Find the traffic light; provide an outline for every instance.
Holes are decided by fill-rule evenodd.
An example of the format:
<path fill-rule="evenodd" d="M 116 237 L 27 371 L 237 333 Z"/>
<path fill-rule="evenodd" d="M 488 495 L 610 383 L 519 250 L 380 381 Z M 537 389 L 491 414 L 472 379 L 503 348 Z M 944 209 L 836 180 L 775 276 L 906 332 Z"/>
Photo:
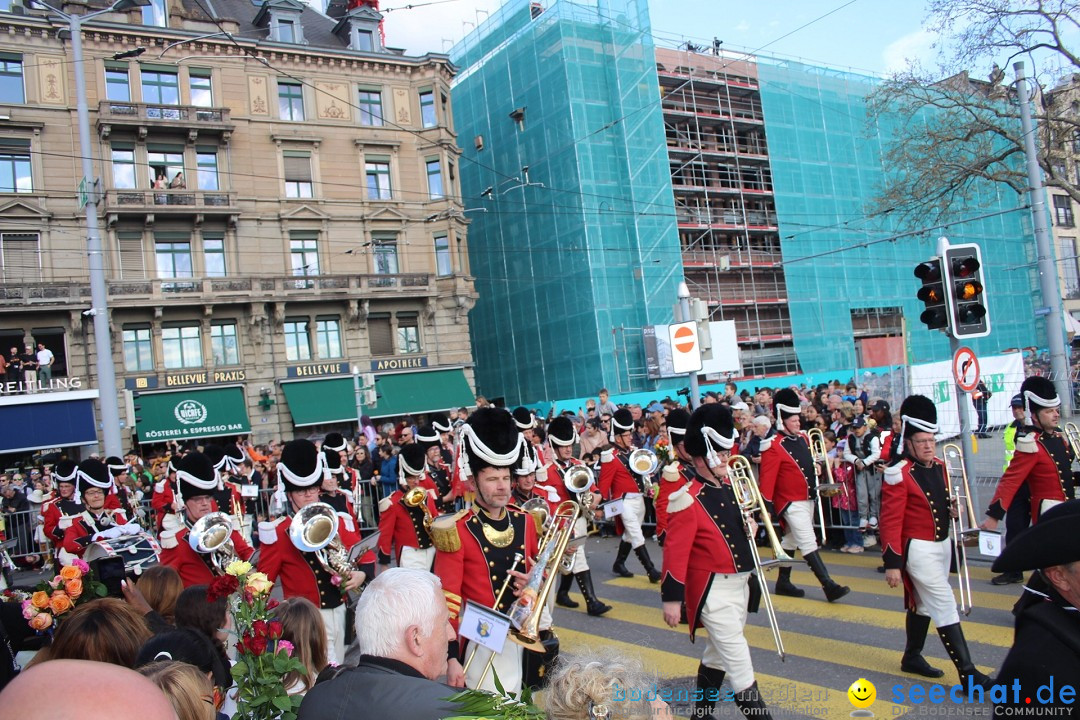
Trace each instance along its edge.
<path fill-rule="evenodd" d="M 951 334 L 957 339 L 987 336 L 990 332 L 990 320 L 986 304 L 984 277 L 981 259 L 981 249 L 977 244 L 969 243 L 949 247 L 945 252 L 944 259 L 949 285 L 948 309 Z"/>
<path fill-rule="evenodd" d="M 915 266 L 914 276 L 923 282 L 917 294 L 918 299 L 924 303 L 925 307 L 919 318 L 929 329 L 934 330 L 947 328 L 949 324 L 949 318 L 946 301 L 945 280 L 942 271 L 941 259 L 935 258 Z"/>

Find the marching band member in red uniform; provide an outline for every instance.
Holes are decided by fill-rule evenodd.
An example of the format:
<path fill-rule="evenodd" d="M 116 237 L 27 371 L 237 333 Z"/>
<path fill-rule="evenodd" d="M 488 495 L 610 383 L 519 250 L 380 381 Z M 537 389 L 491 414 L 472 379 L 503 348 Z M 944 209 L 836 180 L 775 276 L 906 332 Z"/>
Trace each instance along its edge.
<path fill-rule="evenodd" d="M 929 625 L 933 621 L 949 656 L 957 668 L 962 685 L 987 685 L 991 680 L 974 667 L 963 633 L 949 576 L 954 538 L 950 537 L 950 492 L 943 461 L 935 456 L 935 434 L 938 430 L 936 407 L 930 399 L 920 395 L 911 395 L 900 406 L 902 426 L 895 455 L 904 454 L 885 470 L 880 528 L 887 584 L 894 588 L 903 583 L 905 592 L 907 642 L 901 665 L 901 670 L 931 678 L 941 677 L 945 673 L 931 666 L 921 655 Z"/>
<path fill-rule="evenodd" d="M 664 620 L 671 628 L 679 625 L 682 602 L 686 603 L 692 641 L 698 628 L 706 629 L 706 646 L 697 676 L 697 687 L 701 694 L 694 707 L 696 714 L 713 712 L 725 675 L 730 682 L 736 704 L 747 718 L 771 718 L 758 690 L 748 645 L 744 632 L 748 610 L 756 611 L 760 591 L 752 574 L 754 563 L 747 531 L 732 488 L 727 482 L 728 462 L 736 436 L 731 410 L 721 404 L 709 404 L 699 407 L 689 419 L 683 444 L 692 464 L 692 482 L 669 497 L 667 537 L 664 550 L 664 576 L 661 590 Z"/>
<path fill-rule="evenodd" d="M 434 528 L 432 537 L 437 549 L 434 572 L 441 578 L 452 625 L 457 631 L 462 610 L 469 599 L 505 613 L 515 600 L 509 588 L 496 606 L 496 596 L 512 569 L 528 571 L 538 550 L 536 526 L 531 516 L 511 506 L 511 475 L 521 458 L 525 442 L 506 409 L 482 408 L 475 412 L 461 431 L 459 454 L 462 470 L 476 496 L 473 508 L 459 513 L 455 524 L 448 529 Z M 492 653 L 478 645 L 467 677 L 461 662 L 475 651 L 467 646 L 463 655 L 459 652 L 464 640 L 450 643 L 447 684 L 458 687 L 465 685 L 475 688 Z M 522 647 L 508 640 L 494 660 L 494 667 L 505 690 L 512 693 L 520 692 L 522 680 Z M 493 673 L 488 672 L 481 689 L 494 690 Z M 524 560 L 514 566 L 514 554 L 520 554 Z"/>
<path fill-rule="evenodd" d="M 284 598 L 303 596 L 318 606 L 326 628 L 329 662 L 340 663 L 345 656 L 345 592 L 359 588 L 366 579 L 366 573 L 352 566 L 338 569 L 325 567 L 317 552 L 304 551 L 294 543 L 289 531 L 291 518 L 303 508 L 317 502 L 325 471 L 324 458 L 313 443 L 305 439 L 296 439 L 283 447 L 278 465 L 279 492 L 283 492 L 287 498 L 285 505 L 288 515 L 259 524 L 260 554 L 257 568 L 273 581 L 280 577 Z M 359 539 L 352 519 L 338 515 L 337 536 L 346 553 Z"/>
<path fill-rule="evenodd" d="M 817 468 L 812 458 L 807 436 L 801 432 L 800 402 L 794 390 L 786 388 L 777 391 L 774 397 L 774 413 L 777 419 L 778 435 L 761 440 L 761 455 L 760 490 L 762 495 L 776 510 L 769 515 L 782 520 L 786 530 L 781 545 L 790 555 L 797 547 L 821 585 L 829 602 L 838 600 L 850 592 L 850 588 L 840 585 L 832 580 L 821 556 L 814 529 L 814 503 L 812 497 L 816 483 Z M 805 593 L 790 581 L 791 566 L 784 566 L 779 569 L 775 590 L 777 594 L 802 598 Z"/>
<path fill-rule="evenodd" d="M 76 517 L 85 510 L 76 491 L 78 466 L 70 460 L 60 460 L 53 469 L 53 477 L 57 485 L 57 496 L 42 507 L 43 532 L 56 553 L 60 549 L 67 529 Z"/>
<path fill-rule="evenodd" d="M 656 531 L 658 543 L 663 547 L 668 518 L 667 504 L 671 495 L 694 479 L 692 460 L 686 452 L 683 443 L 690 414 L 682 408 L 676 408 L 669 411 L 666 421 L 666 425 L 672 450 L 677 458 L 676 468 L 665 467 L 662 472 L 658 493 L 654 503 L 657 522 Z"/>
<path fill-rule="evenodd" d="M 232 481 L 226 482 L 226 478 L 231 477 L 234 466 L 224 447 L 214 444 L 204 446 L 203 453 L 211 463 L 218 479 L 216 489 L 212 492 L 213 511 L 236 515 L 239 508 L 242 517 L 242 496 L 237 486 Z"/>
<path fill-rule="evenodd" d="M 132 516 L 132 503 L 128 488 L 125 482 L 128 478 L 129 468 L 122 458 L 114 456 L 108 456 L 105 461 L 113 482 L 107 493 L 105 507 L 111 510 L 120 509 L 128 516 Z"/>
<path fill-rule="evenodd" d="M 437 493 L 436 504 L 440 513 L 453 512 L 455 500 L 464 494 L 464 489 L 460 481 L 454 482 L 448 464 L 444 461 L 441 434 L 430 425 L 426 425 L 418 428 L 416 436 L 416 443 L 422 447 L 425 453 L 426 472 Z"/>
<path fill-rule="evenodd" d="M 525 438 L 526 442 L 537 457 L 539 462 L 539 467 L 545 467 L 551 462 L 547 452 L 536 432 L 538 422 L 536 417 L 530 409 L 520 406 L 512 412 L 515 423 Z"/>
<path fill-rule="evenodd" d="M 185 587 L 210 583 L 218 573 L 214 568 L 211 554 L 200 552 L 191 543 L 190 529 L 201 519 L 212 511 L 212 496 L 219 488 L 219 478 L 209 458 L 198 452 L 192 452 L 177 461 L 178 495 L 183 508 L 181 512 L 183 527 L 162 532 L 160 536 L 161 553 L 160 562 L 177 570 Z M 242 560 L 249 560 L 254 552 L 245 540 L 238 527 L 234 516 L 228 515 L 232 523 L 231 541 L 234 554 Z"/>
<path fill-rule="evenodd" d="M 78 491 L 84 506 L 84 511 L 74 518 L 65 532 L 61 550 L 58 554 L 61 564 L 69 564 L 73 556 L 80 557 L 91 542 L 102 539 L 112 539 L 141 532 L 141 528 L 133 523 L 129 525 L 122 510 L 106 508 L 107 493 L 113 486 L 113 480 L 106 465 L 95 459 L 89 459 L 81 463 L 76 471 L 78 482 Z"/>
<path fill-rule="evenodd" d="M 357 519 L 352 491 L 347 489 L 346 471 L 348 468 L 341 463 L 341 451 L 324 445 L 321 451 L 324 457 L 326 473 L 320 487 L 319 501 L 331 505 L 340 515 L 349 517 L 353 520 Z"/>
<path fill-rule="evenodd" d="M 569 572 L 562 574 L 555 602 L 562 607 L 576 608 L 580 605 L 569 596 L 572 581 L 576 579 L 586 603 L 588 615 L 599 616 L 613 609 L 597 597 L 586 555 L 585 545 L 588 535 L 588 515 L 592 514 L 600 503 L 600 497 L 592 485 L 582 492 L 572 494 L 564 482 L 564 473 L 572 467 L 585 467 L 581 461 L 573 457 L 573 446 L 578 438 L 573 422 L 563 414 L 553 419 L 547 429 L 547 437 L 552 449 L 553 460 L 547 469 L 547 487 L 557 490 L 561 500 L 572 499 L 581 503 L 581 512 L 575 525 L 572 541 L 565 556 L 573 558 Z"/>
<path fill-rule="evenodd" d="M 407 491 L 420 486 L 420 482 L 424 475 L 424 465 L 425 455 L 423 447 L 416 442 L 402 447 L 398 457 L 398 466 L 403 486 L 380 503 L 378 558 L 380 572 L 389 567 L 392 552 L 396 547 L 398 567 L 417 569 L 430 571 L 435 558 L 435 549 L 425 522 L 425 506 L 409 506 L 404 500 Z M 434 491 L 426 490 L 424 500 L 428 517 L 433 519 L 438 515 Z"/>
<path fill-rule="evenodd" d="M 634 448 L 632 444 L 633 418 L 628 408 L 620 408 L 612 415 L 610 440 L 612 444 L 601 452 L 601 468 L 598 489 L 605 500 L 623 499 L 623 511 L 617 523 L 622 525 L 623 531 L 617 557 L 612 569 L 615 574 L 624 577 L 634 577 L 624 564 L 632 548 L 652 583 L 658 583 L 662 577 L 651 561 L 641 527 L 645 514 L 644 490 L 645 486 L 641 477 L 630 470 L 629 457 Z"/>
<path fill-rule="evenodd" d="M 430 423 L 433 429 L 438 433 L 440 440 L 440 453 L 443 466 L 450 470 L 453 458 L 453 425 L 447 416 L 441 412 L 430 416 Z"/>
<path fill-rule="evenodd" d="M 179 456 L 174 456 L 167 461 L 165 474 L 154 484 L 151 505 L 155 515 L 155 524 L 158 534 L 164 530 L 177 530 L 182 525 L 177 514 L 182 508 L 175 496 L 175 462 L 179 462 Z"/>
<path fill-rule="evenodd" d="M 999 482 L 981 527 L 987 530 L 996 530 L 1021 486 L 1026 482 L 1030 488 L 1032 524 L 1036 523 L 1041 513 L 1073 496 L 1075 489 L 1071 466 L 1075 458 L 1070 444 L 1057 426 L 1060 419 L 1060 400 L 1052 382 L 1045 378 L 1034 376 L 1026 379 L 1020 388 L 1031 424 L 1017 432 L 1015 453 Z"/>

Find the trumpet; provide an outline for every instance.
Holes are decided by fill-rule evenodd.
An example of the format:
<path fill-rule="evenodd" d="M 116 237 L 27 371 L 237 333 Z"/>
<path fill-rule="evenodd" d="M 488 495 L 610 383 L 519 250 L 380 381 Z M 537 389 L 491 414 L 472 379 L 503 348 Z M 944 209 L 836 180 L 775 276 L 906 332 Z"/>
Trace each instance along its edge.
<path fill-rule="evenodd" d="M 822 483 L 815 477 L 816 508 L 821 529 L 821 544 L 825 545 L 827 540 L 826 535 L 826 517 L 822 498 L 827 497 L 832 497 L 840 492 L 842 485 L 835 483 L 833 479 L 830 462 L 824 440 L 823 432 L 818 428 L 813 428 L 807 433 L 811 455 L 814 462 L 823 464 L 828 483 Z"/>
<path fill-rule="evenodd" d="M 1080 427 L 1075 423 L 1070 421 L 1064 424 L 1064 433 L 1070 444 L 1075 459 L 1080 459 Z"/>
<path fill-rule="evenodd" d="M 651 476 L 656 470 L 659 464 L 659 460 L 656 454 L 652 451 L 646 448 L 639 448 L 632 451 L 629 456 L 628 461 L 629 469 L 633 472 L 641 476 L 643 488 L 646 494 L 651 494 L 653 487 Z"/>
<path fill-rule="evenodd" d="M 338 536 L 338 518 L 336 510 L 328 503 L 316 502 L 303 507 L 293 517 L 288 532 L 292 544 L 302 552 L 313 552 L 325 571 L 341 576 L 345 580 L 354 568 Z"/>
<path fill-rule="evenodd" d="M 233 520 L 228 514 L 221 512 L 210 512 L 205 515 L 195 522 L 189 532 L 188 541 L 192 549 L 198 553 L 208 555 L 215 575 L 224 575 L 226 567 L 233 561 L 238 559 L 231 538 L 233 527 Z"/>
<path fill-rule="evenodd" d="M 431 529 L 434 518 L 431 514 L 427 501 L 427 495 L 428 491 L 418 486 L 410 489 L 404 493 L 402 500 L 406 506 L 415 508 L 416 507 L 422 508 L 423 514 L 423 525 L 426 531 L 430 534 Z"/>
<path fill-rule="evenodd" d="M 745 528 L 749 538 L 749 545 L 762 595 L 762 601 L 766 610 L 778 654 L 781 660 L 785 660 L 785 652 L 779 629 L 778 622 L 764 575 L 764 570 L 769 567 L 790 564 L 795 561 L 783 550 L 763 499 L 753 477 L 749 461 L 741 455 L 733 455 L 728 462 L 729 473 L 728 478 L 744 520 Z M 774 560 L 762 562 L 752 528 L 752 519 L 755 512 L 760 513 L 762 524 L 765 528 L 774 556 Z"/>
<path fill-rule="evenodd" d="M 595 481 L 592 471 L 585 465 L 571 464 L 562 474 L 563 482 L 568 491 L 576 495 L 578 501 L 584 510 L 592 510 L 595 503 L 592 491 Z"/>
<path fill-rule="evenodd" d="M 943 448 L 950 503 L 950 510 L 955 507 L 956 514 L 950 521 L 956 558 L 960 603 L 960 608 L 965 616 L 969 615 L 973 606 L 973 600 L 965 541 L 970 537 L 978 535 L 979 529 L 971 525 L 975 515 L 961 447 L 954 443 L 948 443 Z"/>

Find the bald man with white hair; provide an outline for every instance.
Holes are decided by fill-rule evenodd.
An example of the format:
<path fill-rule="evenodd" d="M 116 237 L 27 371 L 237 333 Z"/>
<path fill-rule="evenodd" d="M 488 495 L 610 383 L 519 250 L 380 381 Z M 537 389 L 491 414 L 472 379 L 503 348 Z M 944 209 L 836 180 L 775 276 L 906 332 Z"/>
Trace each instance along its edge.
<path fill-rule="evenodd" d="M 459 690 L 435 681 L 446 674 L 449 643 L 455 639 L 439 577 L 428 571 L 394 567 L 381 573 L 366 588 L 356 606 L 356 634 L 360 656 L 356 666 L 343 669 L 330 679 L 319 683 L 307 693 L 299 710 L 297 720 L 354 720 L 359 708 L 368 717 L 393 717 L 399 720 L 432 720 L 461 714 L 461 707 L 445 700 Z"/>
<path fill-rule="evenodd" d="M 52 660 L 35 665 L 20 673 L 0 694 L 0 720 L 70 720 L 75 717 L 81 720 L 176 720 L 177 716 L 170 701 L 153 682 L 130 669 L 112 664 L 80 660 Z M 62 678 L 63 692 L 57 692 L 57 678 Z"/>

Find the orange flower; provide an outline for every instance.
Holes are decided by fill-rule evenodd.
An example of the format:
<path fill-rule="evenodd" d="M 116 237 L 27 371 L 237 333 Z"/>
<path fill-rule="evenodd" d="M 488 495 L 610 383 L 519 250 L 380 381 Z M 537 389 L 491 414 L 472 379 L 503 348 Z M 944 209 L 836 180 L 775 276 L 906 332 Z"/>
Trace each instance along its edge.
<path fill-rule="evenodd" d="M 53 614 L 58 616 L 70 610 L 73 605 L 71 598 L 65 592 L 59 591 L 55 591 L 51 599 L 49 604 Z"/>
<path fill-rule="evenodd" d="M 64 566 L 60 572 L 60 577 L 65 581 L 77 579 L 81 578 L 83 573 L 77 566 Z"/>
<path fill-rule="evenodd" d="M 31 604 L 40 610 L 46 609 L 50 606 L 49 594 L 43 591 L 35 591 L 31 598 Z"/>
<path fill-rule="evenodd" d="M 81 595 L 83 591 L 83 582 L 81 578 L 74 578 L 76 579 L 67 580 L 65 584 L 65 590 L 72 600 L 78 599 Z"/>
<path fill-rule="evenodd" d="M 53 618 L 48 612 L 41 612 L 30 619 L 29 624 L 32 629 L 36 631 L 43 631 L 49 628 L 53 622 Z"/>

